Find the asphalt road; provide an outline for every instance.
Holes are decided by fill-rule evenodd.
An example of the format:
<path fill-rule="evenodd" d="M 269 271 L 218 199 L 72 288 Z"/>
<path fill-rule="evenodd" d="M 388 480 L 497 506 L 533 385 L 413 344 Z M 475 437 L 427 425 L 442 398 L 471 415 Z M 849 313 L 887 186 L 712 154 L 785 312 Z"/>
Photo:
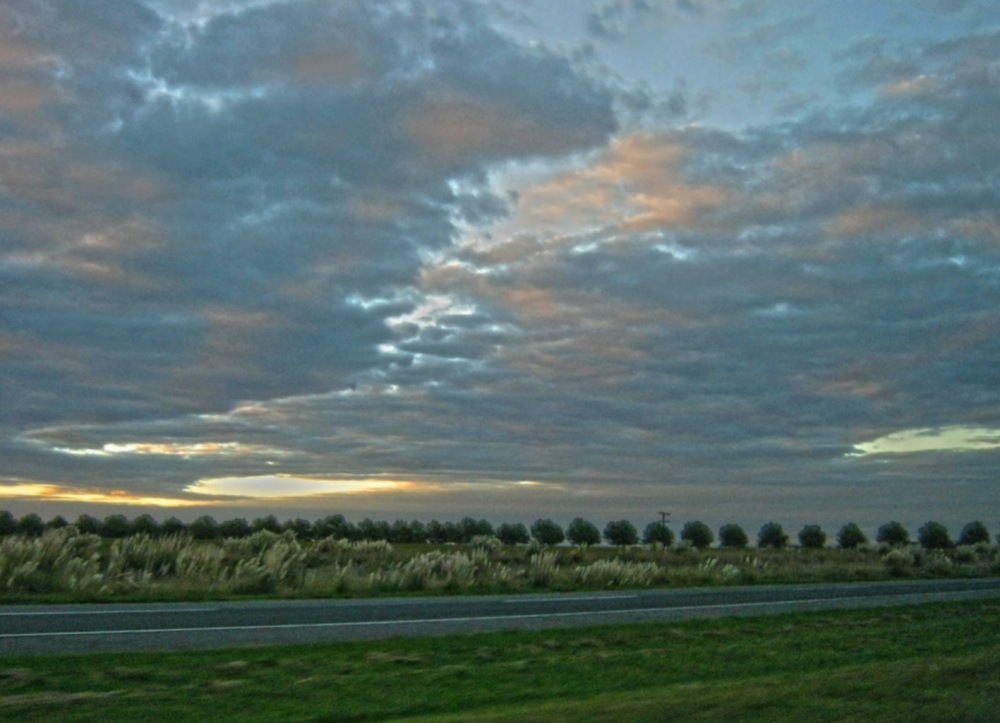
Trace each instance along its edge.
<path fill-rule="evenodd" d="M 865 607 L 1000 597 L 1000 579 L 978 579 L 641 590 L 594 593 L 330 600 L 87 605 L 0 606 L 0 655 L 47 653 L 221 647 L 448 634 L 500 630 L 627 623 L 726 616 L 748 616 L 810 610 Z"/>

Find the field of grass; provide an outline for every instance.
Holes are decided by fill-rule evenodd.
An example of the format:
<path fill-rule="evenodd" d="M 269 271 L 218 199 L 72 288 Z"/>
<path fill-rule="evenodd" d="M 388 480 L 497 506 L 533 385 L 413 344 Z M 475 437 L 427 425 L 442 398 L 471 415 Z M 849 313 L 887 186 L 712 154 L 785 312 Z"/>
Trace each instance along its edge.
<path fill-rule="evenodd" d="M 915 545 L 892 548 L 886 545 L 866 545 L 856 549 L 695 549 L 688 546 L 577 547 L 503 546 L 493 537 L 467 545 L 391 544 L 384 542 L 352 542 L 332 538 L 301 542 L 291 533 L 257 532 L 249 538 L 201 541 L 183 535 L 155 538 L 144 535 L 108 540 L 67 527 L 36 537 L 10 536 L 0 539 L 0 602 L 162 601 L 243 597 L 349 597 L 408 594 L 487 593 L 587 590 L 643 587 L 880 580 L 895 577 L 979 577 L 1000 575 L 1000 547 L 988 544 L 927 551 Z"/>
<path fill-rule="evenodd" d="M 184 652 L 21 657 L 0 661 L 0 719 L 22 721 L 231 721 L 454 721 L 720 721 L 1000 721 L 1000 601 L 990 600 L 881 609 L 822 612 L 779 616 L 365 642 Z"/>

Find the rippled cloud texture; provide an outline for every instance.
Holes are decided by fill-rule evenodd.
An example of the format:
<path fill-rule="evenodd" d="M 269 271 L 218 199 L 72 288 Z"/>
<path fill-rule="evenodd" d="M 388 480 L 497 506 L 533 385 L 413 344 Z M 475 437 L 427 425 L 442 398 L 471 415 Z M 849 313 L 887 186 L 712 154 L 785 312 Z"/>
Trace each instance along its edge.
<path fill-rule="evenodd" d="M 665 506 L 690 517 L 880 522 L 936 516 L 957 525 L 998 509 L 1000 400 L 1000 11 L 990 2 L 764 2 L 731 0 L 493 1 L 12 0 L 0 7 L 0 498 L 29 512 L 44 502 L 178 506 L 283 504 L 300 511 L 505 517 L 642 516 Z"/>

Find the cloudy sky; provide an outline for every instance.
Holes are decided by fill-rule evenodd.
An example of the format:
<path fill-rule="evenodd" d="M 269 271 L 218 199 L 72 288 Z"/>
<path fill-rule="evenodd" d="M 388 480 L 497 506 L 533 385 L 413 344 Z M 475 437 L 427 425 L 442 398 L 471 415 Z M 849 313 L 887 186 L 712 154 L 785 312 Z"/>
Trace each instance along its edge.
<path fill-rule="evenodd" d="M 17 512 L 244 515 L 452 518 L 464 515 L 528 522 L 538 517 L 648 520 L 664 508 L 677 520 L 843 524 L 997 521 L 1000 492 L 1000 10 L 993 0 L 104 0 L 6 0 L 0 8 L 0 506 Z"/>

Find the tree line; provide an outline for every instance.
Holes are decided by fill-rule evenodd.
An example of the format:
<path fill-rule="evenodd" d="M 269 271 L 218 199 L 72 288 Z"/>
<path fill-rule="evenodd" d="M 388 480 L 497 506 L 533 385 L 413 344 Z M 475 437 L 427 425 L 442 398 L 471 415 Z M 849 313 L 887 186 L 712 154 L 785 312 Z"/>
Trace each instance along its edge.
<path fill-rule="evenodd" d="M 641 535 L 631 522 L 625 519 L 608 522 L 602 532 L 593 522 L 577 517 L 565 529 L 551 519 L 539 518 L 529 528 L 522 523 L 503 523 L 495 528 L 488 520 L 466 517 L 457 522 L 376 521 L 366 518 L 355 524 L 338 514 L 311 521 L 300 518 L 280 522 L 273 514 L 255 519 L 236 518 L 218 522 L 208 514 L 186 524 L 174 516 L 159 522 L 147 513 L 130 520 L 123 514 L 109 515 L 102 520 L 83 513 L 72 523 L 81 532 L 112 539 L 144 534 L 156 537 L 184 533 L 201 540 L 248 537 L 263 530 L 278 534 L 290 532 L 303 541 L 330 537 L 352 540 L 382 540 L 392 543 L 468 543 L 479 537 L 496 537 L 505 545 L 528 544 L 533 540 L 542 545 L 557 545 L 567 541 L 573 545 L 600 545 L 602 541 L 615 546 L 646 544 L 675 545 L 674 531 L 662 522 L 649 522 Z M 717 538 L 709 526 L 700 521 L 690 521 L 680 530 L 679 541 L 700 550 L 717 543 L 720 548 L 748 548 L 751 539 L 739 524 L 727 523 L 719 529 Z M 960 545 L 972 545 L 990 542 L 990 532 L 980 520 L 965 525 L 956 542 L 942 523 L 930 521 L 918 529 L 917 542 L 927 549 L 944 549 Z M 28 514 L 18 519 L 8 511 L 0 511 L 0 537 L 11 535 L 41 536 L 46 530 L 70 526 L 70 522 L 59 515 L 45 522 L 38 514 Z M 789 536 L 779 523 L 769 522 L 760 528 L 756 542 L 758 548 L 785 548 L 789 543 Z M 878 528 L 875 542 L 904 546 L 911 542 L 909 530 L 895 520 Z M 843 526 L 836 535 L 837 547 L 853 549 L 870 541 L 858 525 L 852 522 Z M 808 524 L 798 532 L 798 544 L 804 548 L 821 548 L 827 545 L 827 534 L 819 525 Z"/>

